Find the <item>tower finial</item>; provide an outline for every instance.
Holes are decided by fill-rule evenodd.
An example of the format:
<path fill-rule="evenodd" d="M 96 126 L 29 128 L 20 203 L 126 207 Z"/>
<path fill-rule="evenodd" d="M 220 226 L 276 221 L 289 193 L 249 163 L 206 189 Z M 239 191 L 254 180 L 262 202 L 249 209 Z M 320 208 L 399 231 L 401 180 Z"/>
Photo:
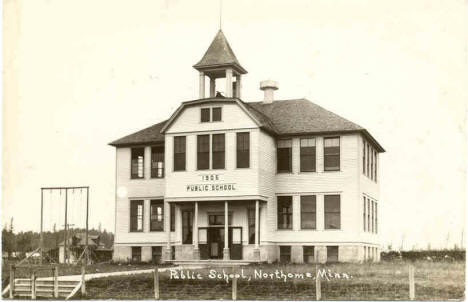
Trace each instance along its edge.
<path fill-rule="evenodd" d="M 222 27 L 222 0 L 220 0 L 220 4 L 219 19 L 219 28 L 221 31 Z"/>

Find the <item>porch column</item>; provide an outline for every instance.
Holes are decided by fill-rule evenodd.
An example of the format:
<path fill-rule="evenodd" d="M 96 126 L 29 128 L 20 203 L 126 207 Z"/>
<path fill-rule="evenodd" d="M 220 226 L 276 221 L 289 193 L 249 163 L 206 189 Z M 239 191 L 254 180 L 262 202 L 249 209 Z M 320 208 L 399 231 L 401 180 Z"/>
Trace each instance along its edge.
<path fill-rule="evenodd" d="M 194 260 L 199 260 L 200 258 L 199 248 L 198 241 L 198 203 L 199 202 L 195 201 L 194 206 L 194 211 L 193 236 L 193 243 L 194 247 L 193 252 L 193 256 Z"/>
<path fill-rule="evenodd" d="M 199 75 L 199 99 L 201 99 L 205 98 L 205 76 L 204 72 L 200 72 Z"/>
<path fill-rule="evenodd" d="M 256 200 L 255 203 L 255 242 L 254 255 L 254 259 L 259 260 L 260 260 L 259 240 L 259 232 L 260 228 L 259 223 L 259 200 Z"/>
<path fill-rule="evenodd" d="M 214 98 L 215 97 L 216 89 L 216 79 L 214 78 L 210 78 L 210 98 Z"/>
<path fill-rule="evenodd" d="M 170 214 L 170 204 L 167 202 L 164 203 L 165 211 L 164 211 L 166 218 L 165 216 L 164 223 L 164 228 L 166 232 L 166 236 L 167 240 L 165 255 L 164 260 L 172 260 L 172 255 L 171 243 L 170 220 L 171 215 Z"/>
<path fill-rule="evenodd" d="M 240 99 L 241 97 L 241 76 L 240 74 L 236 76 L 236 97 Z"/>
<path fill-rule="evenodd" d="M 229 240 L 228 221 L 228 201 L 225 201 L 225 223 L 224 227 L 225 231 L 224 241 L 223 260 L 230 260 L 230 253 L 228 244 Z"/>
<path fill-rule="evenodd" d="M 232 79 L 233 75 L 233 71 L 232 68 L 228 68 L 227 70 L 226 68 L 226 87 L 225 96 L 229 98 L 232 98 L 233 94 L 232 92 L 233 88 Z"/>

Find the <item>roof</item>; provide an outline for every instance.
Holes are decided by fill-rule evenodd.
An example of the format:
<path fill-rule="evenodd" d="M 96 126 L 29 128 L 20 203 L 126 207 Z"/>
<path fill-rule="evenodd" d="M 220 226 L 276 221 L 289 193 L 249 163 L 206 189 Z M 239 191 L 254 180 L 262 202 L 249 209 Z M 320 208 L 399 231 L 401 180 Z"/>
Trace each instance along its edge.
<path fill-rule="evenodd" d="M 141 144 L 164 143 L 164 135 L 160 133 L 162 128 L 163 128 L 167 121 L 164 121 L 146 128 L 142 130 L 136 132 L 114 141 L 108 144 L 114 146 L 123 146 L 130 145 Z"/>
<path fill-rule="evenodd" d="M 287 136 L 313 134 L 318 135 L 345 133 L 360 133 L 366 137 L 376 148 L 380 152 L 385 152 L 383 148 L 370 134 L 366 129 L 360 126 L 305 99 L 278 100 L 271 103 L 255 102 L 244 102 L 236 98 L 213 98 L 209 99 L 203 99 L 184 102 L 182 104 L 169 120 L 162 122 L 110 143 L 110 145 L 119 146 L 164 142 L 164 134 L 162 133 L 182 110 L 186 106 L 200 104 L 210 102 L 236 102 L 254 119 L 258 126 L 274 136 Z"/>
<path fill-rule="evenodd" d="M 205 68 L 232 65 L 237 68 L 238 71 L 243 74 L 248 72 L 241 66 L 228 42 L 221 29 L 220 29 L 202 58 L 198 63 L 193 66 L 196 70 L 202 70 Z"/>

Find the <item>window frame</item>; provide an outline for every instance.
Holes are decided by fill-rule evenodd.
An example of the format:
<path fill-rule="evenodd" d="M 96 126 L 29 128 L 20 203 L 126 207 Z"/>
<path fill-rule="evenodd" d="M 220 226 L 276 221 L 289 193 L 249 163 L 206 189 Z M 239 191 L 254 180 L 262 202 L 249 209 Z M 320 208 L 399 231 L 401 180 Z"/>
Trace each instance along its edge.
<path fill-rule="evenodd" d="M 213 133 L 215 134 L 211 134 L 211 142 L 210 146 L 211 160 L 211 165 L 210 165 L 212 170 L 216 170 L 225 169 L 226 167 L 226 134 L 224 133 Z M 222 136 L 222 150 L 217 150 L 215 152 L 215 137 L 217 138 L 221 138 Z M 215 168 L 215 162 L 216 164 L 215 157 L 220 156 L 220 160 L 222 157 L 222 165 L 218 167 L 217 165 Z M 219 142 L 219 147 L 220 145 L 221 147 L 221 142 Z M 216 149 L 217 149 L 218 145 L 216 145 Z"/>
<path fill-rule="evenodd" d="M 248 207 L 247 210 L 247 215 L 248 235 L 248 244 L 255 244 L 256 238 L 255 237 L 256 230 L 255 219 L 256 211 L 255 207 Z M 260 243 L 260 227 L 259 230 L 259 241 Z M 253 238 L 252 243 L 250 239 L 253 234 Z M 259 220 L 258 222 L 260 226 L 260 214 L 259 216 Z M 251 215 L 252 213 L 253 217 L 252 219 Z M 250 222 L 254 221 L 253 222 L 253 223 Z"/>
<path fill-rule="evenodd" d="M 211 167 L 210 160 L 210 149 L 211 151 L 210 144 L 211 138 L 210 134 L 200 134 L 202 135 L 197 135 L 197 142 L 196 146 L 197 154 L 197 170 L 210 170 L 210 165 Z M 207 161 L 206 162 L 202 162 L 202 156 L 207 157 Z M 207 147 L 207 151 L 200 151 L 202 147 Z M 205 167 L 201 167 L 201 163 L 205 163 L 208 165 Z M 207 141 L 202 141 L 202 139 L 206 139 L 207 137 Z"/>
<path fill-rule="evenodd" d="M 129 208 L 130 206 L 129 213 L 129 217 L 130 221 L 129 226 L 129 232 L 131 233 L 135 233 L 144 232 L 144 224 L 145 218 L 144 220 L 145 215 L 144 206 L 144 200 L 140 199 L 134 199 L 136 200 L 131 199 L 129 203 Z M 138 222 L 139 218 L 138 211 L 138 205 L 139 205 L 141 204 L 142 211 L 141 218 L 141 230 L 138 230 Z M 134 203 L 137 205 L 136 210 L 136 214 L 132 216 L 132 204 Z M 134 230 L 132 220 L 133 217 L 137 217 L 135 219 L 136 227 Z"/>
<path fill-rule="evenodd" d="M 324 195 L 324 230 L 341 230 L 342 226 L 341 211 L 341 195 L 339 194 L 328 194 Z M 327 213 L 332 213 L 330 214 L 337 213 L 338 213 L 339 222 L 339 226 L 337 228 L 333 228 L 327 227 Z M 334 196 L 338 196 L 339 210 L 340 211 L 332 211 L 328 210 L 327 212 L 327 197 L 332 197 Z"/>
<path fill-rule="evenodd" d="M 315 254 L 315 246 L 302 246 L 303 250 L 303 263 L 307 263 L 308 264 L 312 263 L 316 263 Z M 313 262 L 308 261 L 309 257 L 306 256 L 312 256 L 313 258 Z M 308 253 L 306 253 L 306 249 L 308 249 L 309 251 Z M 310 250 L 311 248 L 312 252 L 311 254 L 310 251 Z"/>
<path fill-rule="evenodd" d="M 150 200 L 150 211 L 149 215 L 150 225 L 150 232 L 164 232 L 164 208 L 164 200 L 158 199 L 154 199 Z M 152 221 L 153 223 L 153 217 L 152 219 L 153 213 L 152 214 L 153 208 L 153 206 L 158 206 L 160 205 L 161 207 L 161 217 L 162 215 L 161 222 L 160 220 L 161 226 L 158 228 L 153 228 Z M 157 213 L 156 216 L 159 216 Z"/>
<path fill-rule="evenodd" d="M 153 179 L 160 179 L 165 177 L 165 146 L 163 145 L 154 145 L 156 146 L 151 146 L 151 156 L 150 161 L 151 165 L 150 170 L 150 177 Z M 161 168 L 156 167 L 154 170 L 153 165 L 153 159 L 155 154 L 162 154 L 162 168 Z M 152 151 L 155 149 L 162 149 L 162 153 L 157 153 Z M 161 176 L 158 176 L 158 172 L 160 168 L 161 169 Z M 156 175 L 152 172 L 156 171 Z"/>
<path fill-rule="evenodd" d="M 317 170 L 317 141 L 315 137 L 305 137 L 299 139 L 299 159 L 300 163 L 299 164 L 300 168 L 300 172 L 316 172 Z M 312 161 L 313 163 L 313 167 L 309 169 L 306 169 L 303 165 L 303 159 L 307 156 L 311 156 L 308 154 L 303 154 L 304 150 L 303 152 L 303 148 L 309 148 L 313 148 L 313 157 Z M 302 144 L 303 140 L 312 140 L 314 141 L 314 145 L 313 147 L 309 146 L 305 146 L 303 147 Z"/>
<path fill-rule="evenodd" d="M 211 107 L 211 122 L 221 122 L 222 120 L 222 106 L 213 106 L 215 107 Z M 214 119 L 215 115 L 215 109 L 219 109 L 219 120 L 216 120 Z"/>
<path fill-rule="evenodd" d="M 145 147 L 143 146 L 139 146 L 141 147 L 131 147 L 130 154 L 130 179 L 144 179 L 145 177 Z M 133 152 L 138 149 L 140 149 L 143 151 L 142 154 L 143 159 L 142 168 L 142 177 L 138 176 L 138 167 L 137 168 L 136 177 L 133 170 Z M 137 164 L 138 165 L 138 161 Z"/>
<path fill-rule="evenodd" d="M 142 247 L 140 246 L 132 246 L 131 249 L 131 258 L 133 263 L 138 263 L 142 262 Z M 134 257 L 137 256 L 139 257 L 139 260 L 137 261 L 134 260 Z M 135 251 L 139 251 L 139 253 L 135 253 Z"/>
<path fill-rule="evenodd" d="M 341 137 L 339 136 L 332 136 L 330 137 L 324 137 L 323 140 L 323 166 L 324 172 L 337 172 L 341 171 Z M 328 156 L 336 156 L 338 155 L 338 167 L 333 169 L 329 167 L 327 167 L 326 162 L 327 155 Z M 328 140 L 332 140 L 333 139 L 338 139 L 338 147 L 326 147 L 326 143 L 324 143 Z M 338 154 L 328 154 L 326 153 L 327 148 L 338 148 Z"/>
<path fill-rule="evenodd" d="M 173 171 L 175 172 L 182 171 L 186 171 L 186 163 L 187 151 L 187 147 L 186 136 L 174 136 L 173 143 Z M 178 162 L 178 160 L 176 160 L 176 155 L 178 154 L 183 154 L 183 168 L 181 167 L 176 166 L 176 162 Z M 183 141 L 184 148 L 184 152 L 177 152 L 176 143 L 177 140 L 181 140 L 181 142 Z"/>
<path fill-rule="evenodd" d="M 277 196 L 277 230 L 292 230 L 293 228 L 293 196 L 289 195 L 287 196 Z M 289 212 L 280 212 L 280 202 L 283 203 L 284 202 L 288 202 L 290 205 L 289 209 L 290 208 Z M 280 224 L 280 218 L 281 217 L 289 217 L 289 223 L 286 227 L 282 227 L 283 224 Z M 280 199 L 285 199 L 287 198 L 289 200 L 282 200 L 280 201 Z M 281 218 L 281 219 L 285 219 L 283 218 Z"/>
<path fill-rule="evenodd" d="M 211 107 L 201 107 L 200 110 L 200 123 L 207 123 L 211 122 Z M 204 115 L 204 111 L 206 113 L 207 111 L 208 115 L 207 117 L 208 119 L 209 120 L 204 120 L 204 116 L 206 118 Z"/>
<path fill-rule="evenodd" d="M 279 248 L 279 262 L 282 263 L 291 263 L 292 261 L 292 249 L 290 245 L 280 245 Z M 285 256 L 289 256 L 287 257 L 289 258 L 287 262 L 285 262 L 281 259 Z M 286 250 L 287 252 L 285 253 L 284 251 Z M 283 250 L 283 254 L 282 252 Z"/>
<path fill-rule="evenodd" d="M 185 209 L 187 210 L 182 210 L 182 225 L 181 223 L 182 228 L 181 235 L 182 235 L 181 242 L 182 240 L 182 245 L 186 245 L 188 244 L 192 245 L 193 243 L 193 224 L 194 212 L 193 210 Z M 184 230 L 186 229 L 184 226 L 185 217 L 184 216 L 185 213 L 190 213 L 189 218 L 189 225 L 187 228 L 187 235 L 189 235 L 189 239 L 188 240 L 184 240 Z"/>
<path fill-rule="evenodd" d="M 301 230 L 317 230 L 317 196 L 315 195 L 301 195 L 300 198 L 300 216 L 301 222 L 300 226 Z M 304 214 L 313 214 L 314 220 L 313 218 L 314 226 L 315 227 L 305 227 L 303 223 L 304 223 L 305 219 L 304 218 Z M 313 202 L 314 206 L 314 211 L 304 211 L 305 206 L 304 208 L 303 204 L 306 202 Z M 313 200 L 306 200 L 307 197 L 313 197 Z"/>
<path fill-rule="evenodd" d="M 335 263 L 339 262 L 339 246 L 337 245 L 333 245 L 335 246 L 326 246 L 327 250 L 327 263 Z M 330 260 L 330 250 L 336 248 L 336 260 Z"/>
<path fill-rule="evenodd" d="M 293 168 L 292 166 L 292 162 L 293 158 L 292 151 L 293 143 L 292 145 L 293 140 L 291 138 L 287 139 L 279 139 L 277 140 L 276 149 L 276 170 L 278 174 L 281 173 L 292 173 Z M 288 170 L 280 170 L 280 149 L 287 149 L 289 150 L 288 155 Z M 279 143 L 282 141 L 289 141 L 291 146 L 287 147 L 279 147 Z"/>
<path fill-rule="evenodd" d="M 236 168 L 239 169 L 245 169 L 250 168 L 250 132 L 237 132 L 236 135 Z M 243 159 L 243 160 L 247 162 L 245 167 L 245 162 L 242 162 L 242 155 L 247 157 Z M 240 149 L 239 142 L 242 142 L 242 149 Z M 246 144 L 248 148 L 245 148 Z M 241 137 L 244 136 L 246 137 Z"/>

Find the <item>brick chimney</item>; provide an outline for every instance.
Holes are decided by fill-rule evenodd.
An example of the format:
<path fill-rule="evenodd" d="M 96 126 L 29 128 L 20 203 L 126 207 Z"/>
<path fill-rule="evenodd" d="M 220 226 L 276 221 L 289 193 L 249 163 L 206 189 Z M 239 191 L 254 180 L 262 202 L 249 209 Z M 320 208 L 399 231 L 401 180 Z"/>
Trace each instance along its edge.
<path fill-rule="evenodd" d="M 278 90 L 278 83 L 275 81 L 268 80 L 260 82 L 260 90 L 263 90 L 264 92 L 264 98 L 263 103 L 268 104 L 273 102 L 274 100 L 274 91 L 277 90 Z"/>

